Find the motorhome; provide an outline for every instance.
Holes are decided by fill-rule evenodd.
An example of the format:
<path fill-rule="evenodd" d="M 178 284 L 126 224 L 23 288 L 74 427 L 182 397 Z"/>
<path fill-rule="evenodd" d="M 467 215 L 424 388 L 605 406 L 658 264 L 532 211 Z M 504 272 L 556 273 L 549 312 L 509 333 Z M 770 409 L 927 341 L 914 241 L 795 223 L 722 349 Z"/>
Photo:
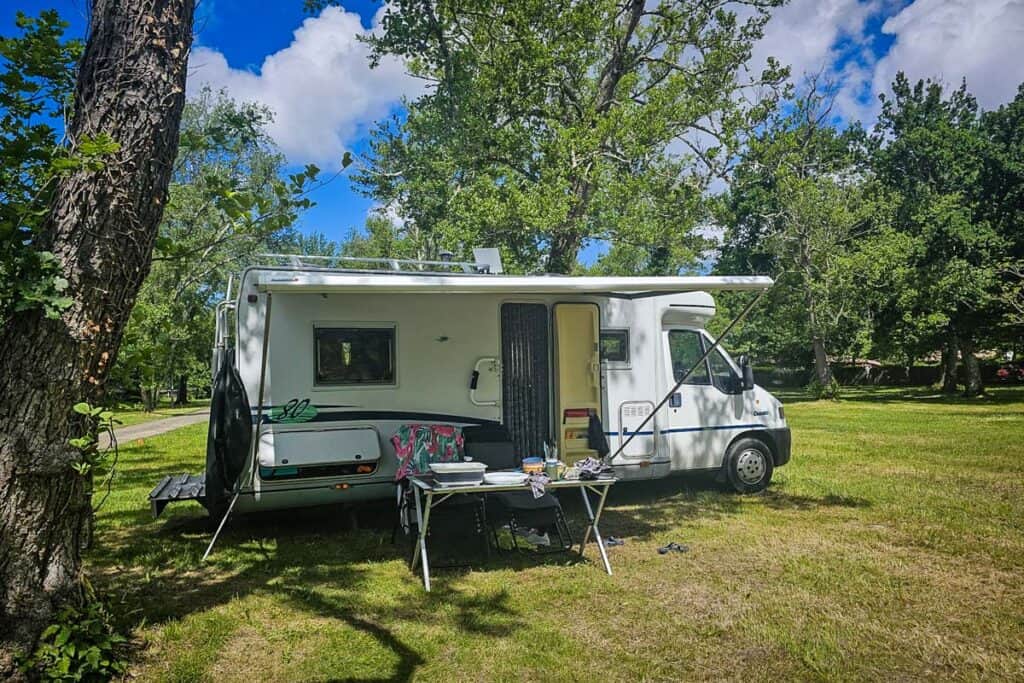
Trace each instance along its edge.
<path fill-rule="evenodd" d="M 243 271 L 231 299 L 218 309 L 216 362 L 220 376 L 235 379 L 244 413 L 235 433 L 249 433 L 234 474 L 219 474 L 220 486 L 237 494 L 237 511 L 333 504 L 393 496 L 396 464 L 391 438 L 404 424 L 505 424 L 520 456 L 540 455 L 548 443 L 567 464 L 594 454 L 591 430 L 595 417 L 611 449 L 605 459 L 621 480 L 649 480 L 692 471 L 715 471 L 739 491 L 757 491 L 768 485 L 774 469 L 790 460 L 790 435 L 780 401 L 752 381 L 748 360 L 735 361 L 705 329 L 716 311 L 712 292 L 724 290 L 762 292 L 773 283 L 767 277 L 623 277 L 521 276 L 504 274 L 496 250 L 479 250 L 476 262 L 360 262 L 290 256 L 273 265 L 255 265 Z M 206 477 L 168 477 L 150 494 L 155 514 L 171 501 L 196 498 L 212 509 L 214 498 L 208 479 L 219 466 L 217 455 L 208 458 Z M 226 443 L 224 409 L 215 399 L 211 427 L 211 446 Z"/>

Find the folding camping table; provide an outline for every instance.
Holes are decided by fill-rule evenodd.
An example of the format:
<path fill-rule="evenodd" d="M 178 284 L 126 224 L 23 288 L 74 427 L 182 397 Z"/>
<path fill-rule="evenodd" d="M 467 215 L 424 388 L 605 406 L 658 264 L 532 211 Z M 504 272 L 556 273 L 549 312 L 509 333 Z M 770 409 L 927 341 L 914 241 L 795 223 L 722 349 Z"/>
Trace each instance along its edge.
<path fill-rule="evenodd" d="M 531 491 L 529 484 L 513 485 L 499 485 L 482 483 L 471 485 L 438 485 L 429 478 L 418 474 L 408 477 L 414 496 L 418 535 L 409 566 L 414 570 L 421 561 L 425 589 L 430 592 L 430 577 L 426 541 L 432 509 L 455 495 L 493 493 L 507 491 Z M 609 489 L 617 480 L 611 476 L 603 476 L 593 480 L 559 480 L 548 483 L 545 488 L 549 490 L 575 488 L 580 490 L 589 522 L 580 545 L 579 553 L 582 557 L 592 532 L 599 550 L 606 572 L 612 574 L 605 546 L 598 527 Z M 592 505 L 588 492 L 594 493 L 597 497 L 597 506 Z"/>

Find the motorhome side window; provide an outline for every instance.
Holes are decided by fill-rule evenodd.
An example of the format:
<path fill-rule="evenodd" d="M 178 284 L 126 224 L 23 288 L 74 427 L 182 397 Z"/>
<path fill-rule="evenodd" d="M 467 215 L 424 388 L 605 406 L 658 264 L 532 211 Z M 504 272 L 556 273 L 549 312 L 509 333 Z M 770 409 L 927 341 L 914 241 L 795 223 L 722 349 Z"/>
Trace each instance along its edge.
<path fill-rule="evenodd" d="M 673 374 L 676 381 L 699 360 L 704 353 L 700 336 L 696 331 L 688 330 L 670 330 L 668 335 Z M 710 385 L 709 375 L 706 363 L 701 363 L 690 375 L 684 384 L 699 385 Z"/>
<path fill-rule="evenodd" d="M 395 328 L 317 327 L 315 331 L 315 385 L 386 385 L 395 383 Z"/>
<path fill-rule="evenodd" d="M 628 330 L 602 330 L 600 333 L 600 348 L 601 360 L 615 362 L 628 362 L 629 358 L 629 335 Z"/>

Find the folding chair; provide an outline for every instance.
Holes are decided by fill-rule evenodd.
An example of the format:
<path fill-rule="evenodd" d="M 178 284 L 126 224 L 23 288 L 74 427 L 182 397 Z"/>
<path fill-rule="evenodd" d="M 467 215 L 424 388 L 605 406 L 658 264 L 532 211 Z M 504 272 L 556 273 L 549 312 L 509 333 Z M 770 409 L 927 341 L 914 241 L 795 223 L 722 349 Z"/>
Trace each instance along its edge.
<path fill-rule="evenodd" d="M 486 519 L 490 525 L 496 548 L 500 550 L 497 529 L 507 524 L 512 532 L 513 545 L 518 550 L 517 531 L 521 529 L 535 528 L 556 534 L 559 542 L 540 552 L 560 552 L 570 550 L 573 544 L 572 534 L 558 499 L 548 492 L 536 499 L 530 491 L 507 491 L 486 494 Z M 501 425 L 480 425 L 463 429 L 465 456 L 486 465 L 490 471 L 517 468 L 521 464 L 507 429 Z"/>

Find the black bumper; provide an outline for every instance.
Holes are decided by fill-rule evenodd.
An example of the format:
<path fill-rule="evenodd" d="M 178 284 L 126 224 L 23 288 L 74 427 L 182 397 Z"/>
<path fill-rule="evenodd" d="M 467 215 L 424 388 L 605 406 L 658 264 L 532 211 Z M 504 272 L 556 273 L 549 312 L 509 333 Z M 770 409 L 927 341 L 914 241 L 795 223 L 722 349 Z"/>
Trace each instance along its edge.
<path fill-rule="evenodd" d="M 785 428 L 769 429 L 767 430 L 774 443 L 774 463 L 776 467 L 784 465 L 789 462 L 791 455 L 792 438 L 790 428 L 784 427 Z"/>

